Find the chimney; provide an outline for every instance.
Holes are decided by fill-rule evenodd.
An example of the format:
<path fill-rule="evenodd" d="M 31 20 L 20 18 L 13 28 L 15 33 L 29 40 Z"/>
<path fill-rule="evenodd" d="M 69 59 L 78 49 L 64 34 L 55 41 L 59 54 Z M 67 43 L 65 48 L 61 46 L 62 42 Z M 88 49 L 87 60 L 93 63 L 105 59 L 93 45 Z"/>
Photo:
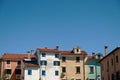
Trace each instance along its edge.
<path fill-rule="evenodd" d="M 27 56 L 29 60 L 30 58 L 30 51 L 27 51 L 28 56 Z"/>
<path fill-rule="evenodd" d="M 34 50 L 31 50 L 31 54 L 34 54 Z"/>
<path fill-rule="evenodd" d="M 56 50 L 59 50 L 59 46 L 56 46 Z"/>
<path fill-rule="evenodd" d="M 46 46 L 45 49 L 48 49 Z"/>
<path fill-rule="evenodd" d="M 105 55 L 109 54 L 108 53 L 108 46 L 106 45 L 104 46 L 105 50 Z"/>
<path fill-rule="evenodd" d="M 95 54 L 95 52 L 92 52 L 92 56 L 96 55 Z"/>

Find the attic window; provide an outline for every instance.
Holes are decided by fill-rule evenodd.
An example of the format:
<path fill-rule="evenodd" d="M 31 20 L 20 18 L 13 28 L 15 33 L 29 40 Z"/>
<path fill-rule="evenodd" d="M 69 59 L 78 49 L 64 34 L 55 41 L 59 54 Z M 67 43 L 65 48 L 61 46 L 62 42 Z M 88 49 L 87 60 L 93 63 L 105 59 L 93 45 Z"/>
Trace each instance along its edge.
<path fill-rule="evenodd" d="M 77 52 L 79 52 L 79 49 L 77 49 Z"/>
<path fill-rule="evenodd" d="M 7 60 L 7 64 L 10 64 L 10 60 Z"/>

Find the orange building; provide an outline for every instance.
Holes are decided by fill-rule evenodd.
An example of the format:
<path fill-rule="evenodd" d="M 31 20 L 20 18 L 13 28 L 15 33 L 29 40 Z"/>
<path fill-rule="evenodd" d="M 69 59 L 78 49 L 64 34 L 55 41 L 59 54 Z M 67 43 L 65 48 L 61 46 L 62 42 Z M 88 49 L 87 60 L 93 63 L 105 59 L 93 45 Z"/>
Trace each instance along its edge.
<path fill-rule="evenodd" d="M 2 57 L 2 60 L 1 64 L 2 62 L 1 69 L 1 77 L 2 79 L 6 79 L 10 80 L 8 79 L 15 80 L 23 80 L 24 76 L 23 75 L 24 70 L 23 72 L 23 63 L 24 65 L 23 60 L 28 58 L 31 57 L 36 57 L 34 55 L 22 54 L 17 54 L 5 53 Z"/>
<path fill-rule="evenodd" d="M 120 47 L 118 47 L 116 48 L 104 57 L 102 57 L 104 58 L 100 60 L 101 68 L 102 68 L 101 71 L 102 80 L 120 80 L 120 57 L 119 59 L 120 55 Z"/>

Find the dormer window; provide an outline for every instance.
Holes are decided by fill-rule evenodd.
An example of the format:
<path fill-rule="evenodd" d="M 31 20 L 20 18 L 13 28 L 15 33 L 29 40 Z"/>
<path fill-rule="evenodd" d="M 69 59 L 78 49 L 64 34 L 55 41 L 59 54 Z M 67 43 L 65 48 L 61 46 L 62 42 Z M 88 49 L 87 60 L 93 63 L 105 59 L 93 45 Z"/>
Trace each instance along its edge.
<path fill-rule="evenodd" d="M 46 53 L 42 53 L 42 57 L 46 57 Z"/>
<path fill-rule="evenodd" d="M 59 58 L 59 54 L 57 52 L 55 55 L 55 58 Z"/>
<path fill-rule="evenodd" d="M 21 65 L 21 61 L 17 61 L 19 62 L 16 64 Z"/>
<path fill-rule="evenodd" d="M 80 57 L 77 56 L 76 58 L 76 62 L 80 62 Z"/>
<path fill-rule="evenodd" d="M 7 60 L 7 64 L 10 64 L 10 60 Z"/>
<path fill-rule="evenodd" d="M 79 50 L 79 49 L 76 50 L 78 54 Z"/>

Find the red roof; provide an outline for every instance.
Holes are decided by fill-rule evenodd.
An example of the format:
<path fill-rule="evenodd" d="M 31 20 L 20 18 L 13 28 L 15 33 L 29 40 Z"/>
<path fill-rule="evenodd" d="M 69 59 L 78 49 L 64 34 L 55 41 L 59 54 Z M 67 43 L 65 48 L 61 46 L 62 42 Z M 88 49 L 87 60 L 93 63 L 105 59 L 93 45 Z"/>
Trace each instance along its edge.
<path fill-rule="evenodd" d="M 2 56 L 0 56 L 0 59 L 2 59 Z"/>
<path fill-rule="evenodd" d="M 28 67 L 39 67 L 39 65 L 38 64 L 26 63 L 25 66 Z"/>
<path fill-rule="evenodd" d="M 24 59 L 28 57 L 28 54 L 17 54 L 9 53 L 5 53 L 2 58 L 3 59 Z M 35 55 L 34 54 L 30 54 L 31 59 L 32 58 L 35 58 Z"/>
<path fill-rule="evenodd" d="M 87 60 L 91 60 L 95 58 L 92 56 L 87 56 Z"/>
<path fill-rule="evenodd" d="M 63 55 L 81 55 L 82 54 L 83 55 L 87 55 L 87 53 L 83 50 L 81 50 L 80 54 L 75 54 L 73 51 L 61 51 L 59 52 Z"/>
<path fill-rule="evenodd" d="M 57 49 L 52 49 L 48 48 L 50 49 L 46 48 L 37 48 L 37 50 L 41 51 L 39 52 L 44 52 L 55 53 L 59 53 L 59 50 Z"/>

